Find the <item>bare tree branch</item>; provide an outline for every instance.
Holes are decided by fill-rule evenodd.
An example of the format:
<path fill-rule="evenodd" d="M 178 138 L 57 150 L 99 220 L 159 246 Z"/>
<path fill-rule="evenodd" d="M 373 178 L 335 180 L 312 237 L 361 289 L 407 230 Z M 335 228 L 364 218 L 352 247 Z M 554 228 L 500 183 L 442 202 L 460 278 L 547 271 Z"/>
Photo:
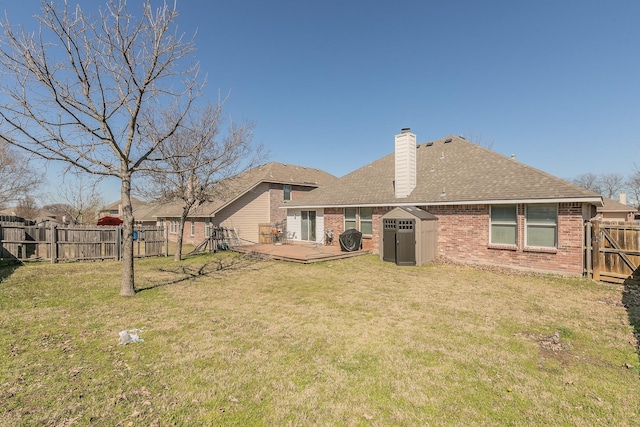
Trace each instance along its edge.
<path fill-rule="evenodd" d="M 0 110 L 0 139 L 44 159 L 65 162 L 69 169 L 82 170 L 93 175 L 118 177 L 121 182 L 121 201 L 123 205 L 124 248 L 121 295 L 135 294 L 133 263 L 133 217 L 131 203 L 132 175 L 140 170 L 156 169 L 151 158 L 162 144 L 176 132 L 193 102 L 201 93 L 203 85 L 199 77 L 199 64 L 191 59 L 195 49 L 193 40 L 178 32 L 175 23 L 177 10 L 166 3 L 154 9 L 148 0 L 129 8 L 126 0 L 108 0 L 95 17 L 84 12 L 79 5 L 72 9 L 65 1 L 61 6 L 43 0 L 38 33 L 27 33 L 24 29 L 13 27 L 7 17 L 0 25 L 4 34 L 0 42 L 1 92 L 4 96 Z"/>
<path fill-rule="evenodd" d="M 238 123 L 231 122 L 225 129 L 224 100 L 217 104 L 192 109 L 175 133 L 160 145 L 158 151 L 159 156 L 153 164 L 155 168 L 146 171 L 146 187 L 140 191 L 147 198 L 164 203 L 179 203 L 182 210 L 178 232 L 178 248 L 175 255 L 175 260 L 181 260 L 183 233 L 186 220 L 198 206 L 222 197 L 221 183 L 228 178 L 256 165 L 265 155 L 260 145 L 253 143 L 252 134 L 254 126 L 251 122 Z"/>

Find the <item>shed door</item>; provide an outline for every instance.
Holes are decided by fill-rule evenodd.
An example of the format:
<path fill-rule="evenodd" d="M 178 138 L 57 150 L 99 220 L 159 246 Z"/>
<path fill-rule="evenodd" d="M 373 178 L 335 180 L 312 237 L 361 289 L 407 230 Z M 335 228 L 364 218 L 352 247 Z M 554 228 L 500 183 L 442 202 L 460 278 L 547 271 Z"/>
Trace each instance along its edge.
<path fill-rule="evenodd" d="M 396 264 L 400 266 L 415 266 L 416 262 L 415 245 L 416 247 L 415 234 L 415 220 L 410 219 L 404 220 L 397 220 L 396 243 Z"/>
<path fill-rule="evenodd" d="M 396 232 L 397 224 L 396 226 L 397 219 L 384 219 L 383 224 L 384 224 L 383 235 L 383 261 L 392 262 L 396 263 Z"/>

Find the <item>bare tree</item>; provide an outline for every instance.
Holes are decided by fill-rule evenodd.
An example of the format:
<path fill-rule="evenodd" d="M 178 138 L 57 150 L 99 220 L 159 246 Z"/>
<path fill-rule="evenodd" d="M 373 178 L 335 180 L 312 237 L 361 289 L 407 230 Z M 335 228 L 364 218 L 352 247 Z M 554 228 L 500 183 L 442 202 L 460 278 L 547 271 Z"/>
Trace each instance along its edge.
<path fill-rule="evenodd" d="M 28 195 L 33 193 L 38 190 L 43 181 L 43 174 L 36 168 L 32 167 L 26 158 L 14 150 L 4 141 L 0 141 L 0 208 L 6 208 L 10 204 L 14 204 Z"/>
<path fill-rule="evenodd" d="M 65 217 L 66 222 L 73 224 L 94 224 L 97 222 L 100 208 L 105 204 L 97 189 L 97 181 L 88 179 L 80 173 L 72 178 L 68 174 L 66 177 L 55 196 L 56 202 L 42 208 L 47 209 L 60 216 Z"/>
<path fill-rule="evenodd" d="M 4 32 L 0 45 L 0 64 L 3 72 L 1 90 L 5 100 L 0 108 L 0 139 L 49 160 L 65 162 L 69 170 L 75 169 L 102 176 L 112 176 L 121 180 L 121 198 L 124 224 L 122 277 L 120 295 L 134 296 L 133 219 L 131 199 L 132 176 L 136 171 L 153 169 L 155 161 L 164 160 L 156 148 L 172 136 L 201 90 L 198 64 L 189 62 L 195 48 L 192 38 L 186 39 L 178 33 L 175 23 L 177 9 L 165 3 L 156 9 L 146 0 L 129 9 L 126 0 L 109 0 L 94 18 L 79 7 L 72 8 L 65 1 L 60 7 L 43 0 L 38 32 L 32 33 L 13 27 L 7 18 L 1 25 Z M 161 114 L 165 108 L 175 113 L 170 116 Z"/>
<path fill-rule="evenodd" d="M 615 199 L 625 187 L 625 178 L 622 174 L 616 173 L 609 173 L 601 175 L 600 180 L 602 188 L 601 194 L 606 197 L 610 199 Z"/>
<path fill-rule="evenodd" d="M 34 197 L 30 195 L 26 195 L 18 201 L 17 205 L 15 209 L 15 214 L 20 217 L 27 219 L 34 219 L 38 216 L 39 208 L 36 202 Z"/>
<path fill-rule="evenodd" d="M 571 180 L 573 184 L 599 194 L 603 193 L 602 189 L 602 185 L 600 177 L 596 174 L 590 172 L 582 174 Z"/>
<path fill-rule="evenodd" d="M 632 197 L 635 203 L 636 207 L 640 209 L 640 168 L 636 166 L 634 173 L 627 179 L 626 186 Z"/>
<path fill-rule="evenodd" d="M 177 239 L 177 248 L 174 258 L 177 262 L 182 259 L 182 248 L 185 222 L 195 209 L 204 203 L 213 201 L 222 196 L 225 189 L 220 186 L 226 179 L 253 166 L 263 158 L 262 146 L 254 143 L 252 138 L 254 125 L 250 121 L 238 124 L 231 122 L 225 131 L 224 101 L 220 101 L 215 105 L 209 105 L 199 108 L 193 108 L 182 124 L 171 137 L 164 140 L 159 149 L 163 161 L 158 163 L 158 169 L 147 174 L 146 186 L 139 192 L 158 203 L 178 203 L 181 208 L 181 213 Z"/>

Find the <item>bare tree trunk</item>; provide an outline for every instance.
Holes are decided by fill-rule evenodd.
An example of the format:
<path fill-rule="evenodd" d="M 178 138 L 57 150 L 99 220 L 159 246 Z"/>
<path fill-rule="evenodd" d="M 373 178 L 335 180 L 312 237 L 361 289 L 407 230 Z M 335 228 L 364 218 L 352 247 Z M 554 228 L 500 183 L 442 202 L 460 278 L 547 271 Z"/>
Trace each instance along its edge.
<path fill-rule="evenodd" d="M 180 220 L 178 231 L 176 252 L 174 256 L 174 261 L 181 261 L 182 257 L 182 249 L 184 233 L 184 229 L 188 212 L 183 210 Z"/>
<path fill-rule="evenodd" d="M 131 174 L 123 176 L 121 190 L 121 199 L 123 216 L 122 217 L 123 221 L 122 264 L 121 289 L 120 296 L 135 296 L 134 277 L 133 237 L 134 219 L 132 210 L 131 195 Z"/>

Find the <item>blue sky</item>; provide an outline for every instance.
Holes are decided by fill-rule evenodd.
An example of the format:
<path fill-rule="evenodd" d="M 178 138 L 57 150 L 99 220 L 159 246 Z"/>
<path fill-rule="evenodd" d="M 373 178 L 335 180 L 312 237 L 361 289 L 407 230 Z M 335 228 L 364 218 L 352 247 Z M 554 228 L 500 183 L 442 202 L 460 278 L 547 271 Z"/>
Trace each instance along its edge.
<path fill-rule="evenodd" d="M 208 97 L 230 93 L 227 110 L 235 120 L 249 119 L 256 122 L 255 139 L 271 152 L 269 160 L 317 168 L 341 176 L 393 151 L 393 136 L 403 127 L 410 127 L 421 143 L 456 133 L 508 156 L 514 153 L 519 161 L 568 180 L 585 172 L 630 174 L 640 161 L 640 2 L 634 0 L 588 1 L 462 1 L 339 1 L 269 0 L 198 1 L 178 0 L 179 29 L 190 35 L 197 30 L 196 43 L 202 70 L 208 77 Z M 15 23 L 39 11 L 39 1 L 1 1 L 0 6 Z M 117 182 L 105 187 L 106 203 L 120 197 Z"/>

